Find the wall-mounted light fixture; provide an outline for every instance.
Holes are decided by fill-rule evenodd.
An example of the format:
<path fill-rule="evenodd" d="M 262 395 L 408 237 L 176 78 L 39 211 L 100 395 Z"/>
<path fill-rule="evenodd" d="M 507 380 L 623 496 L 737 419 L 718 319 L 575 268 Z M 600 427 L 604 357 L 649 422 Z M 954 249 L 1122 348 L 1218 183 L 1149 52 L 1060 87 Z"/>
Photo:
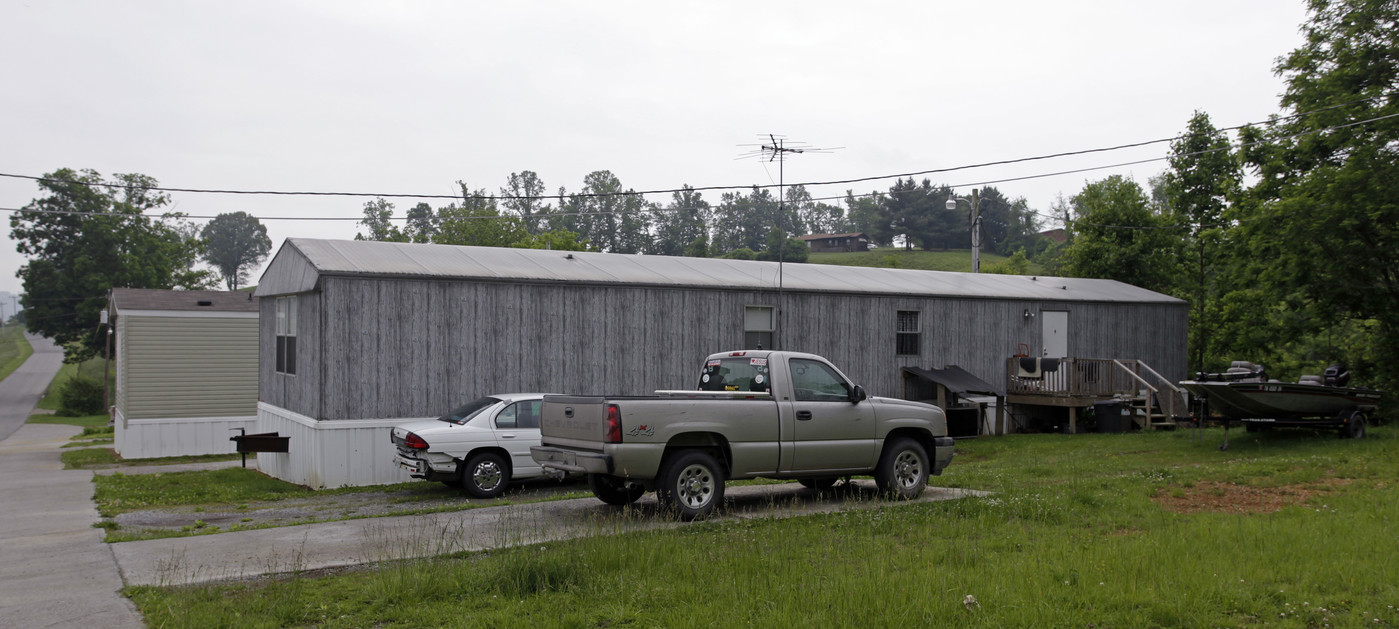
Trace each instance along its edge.
<path fill-rule="evenodd" d="M 1029 309 L 1025 309 L 1023 313 L 1023 318 L 1028 321 L 1034 319 L 1036 313 Z"/>

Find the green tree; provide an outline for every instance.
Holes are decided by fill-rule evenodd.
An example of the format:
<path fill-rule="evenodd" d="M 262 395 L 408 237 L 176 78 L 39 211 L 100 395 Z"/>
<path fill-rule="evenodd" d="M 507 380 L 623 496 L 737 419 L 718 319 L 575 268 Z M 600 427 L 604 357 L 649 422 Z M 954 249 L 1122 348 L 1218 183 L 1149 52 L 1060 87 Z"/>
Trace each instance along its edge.
<path fill-rule="evenodd" d="M 526 229 L 532 234 L 539 232 L 542 225 L 540 215 L 550 214 L 551 208 L 544 200 L 545 185 L 534 171 L 525 170 L 518 173 L 511 173 L 508 178 L 507 186 L 501 189 L 501 204 L 506 210 L 518 216 Z"/>
<path fill-rule="evenodd" d="M 1017 250 L 1005 260 L 999 263 L 988 265 L 983 268 L 984 272 L 995 274 L 1018 275 L 1027 275 L 1029 271 L 1029 260 L 1023 248 Z"/>
<path fill-rule="evenodd" d="M 438 230 L 437 226 L 438 220 L 435 211 L 428 203 L 420 202 L 406 212 L 406 224 L 402 233 L 407 242 L 420 243 L 430 243 L 434 241 Z"/>
<path fill-rule="evenodd" d="M 764 249 L 769 231 L 778 225 L 779 203 L 772 190 L 755 186 L 749 195 L 739 192 L 726 192 L 721 197 L 720 204 L 715 208 L 711 239 L 711 253 L 728 252 L 743 248 L 753 251 Z"/>
<path fill-rule="evenodd" d="M 570 206 L 579 213 L 579 227 L 586 227 L 586 231 L 574 230 L 585 236 L 590 243 L 604 251 L 616 253 L 640 253 L 648 247 L 650 241 L 648 208 L 643 197 L 630 190 L 624 190 L 619 179 L 609 171 L 603 170 L 590 173 L 585 177 L 583 191 L 570 198 Z"/>
<path fill-rule="evenodd" d="M 1329 332 L 1340 322 L 1374 320 L 1374 343 L 1378 346 L 1383 385 L 1399 387 L 1399 185 L 1399 97 L 1399 3 L 1382 0 L 1309 0 L 1309 19 L 1302 27 L 1304 44 L 1280 60 L 1275 70 L 1287 82 L 1280 104 L 1293 114 L 1264 129 L 1246 128 L 1242 134 L 1245 162 L 1259 174 L 1238 217 L 1255 258 L 1269 261 L 1259 279 L 1290 300 L 1277 305 L 1295 311 L 1296 305 L 1314 305 L 1306 310 L 1318 335 Z"/>
<path fill-rule="evenodd" d="M 947 217 L 939 215 L 942 207 L 936 205 L 936 192 L 928 179 L 924 179 L 920 185 L 911 178 L 896 181 L 882 200 L 883 222 L 888 225 L 895 237 L 902 240 L 905 250 L 911 250 L 916 242 L 924 249 L 937 247 L 936 236 L 942 232 L 938 228 Z"/>
<path fill-rule="evenodd" d="M 108 290 L 115 287 L 175 289 L 205 289 L 214 282 L 211 272 L 193 270 L 200 248 L 195 229 L 178 214 L 144 215 L 168 204 L 168 196 L 155 190 L 157 180 L 141 174 L 116 174 L 110 183 L 94 170 L 76 171 L 64 168 L 46 175 L 38 183 L 43 194 L 10 216 L 11 236 L 19 253 L 29 258 L 16 274 L 23 280 L 24 294 L 21 299 L 28 331 L 49 337 L 65 348 L 65 361 L 78 362 L 100 352 L 106 335 L 99 333 L 99 312 L 105 307 Z"/>
<path fill-rule="evenodd" d="M 200 234 L 203 245 L 203 259 L 219 271 L 228 290 L 236 290 L 246 282 L 249 272 L 264 260 L 271 250 L 272 243 L 263 224 L 255 217 L 241 211 L 219 214 L 204 227 Z"/>
<path fill-rule="evenodd" d="M 1177 238 L 1171 231 L 1172 221 L 1151 211 L 1148 198 L 1137 183 L 1120 175 L 1114 175 L 1097 182 L 1088 183 L 1071 201 L 1074 217 L 1070 225 L 1073 232 L 1072 241 L 1066 249 L 1064 270 L 1071 276 L 1112 279 L 1159 292 L 1171 292 L 1175 282 Z"/>
<path fill-rule="evenodd" d="M 1228 254 L 1222 247 L 1227 226 L 1224 216 L 1231 200 L 1239 194 L 1242 177 L 1241 167 L 1225 136 L 1214 128 L 1207 114 L 1197 111 L 1189 122 L 1186 132 L 1171 144 L 1170 168 L 1159 181 L 1160 201 L 1190 229 L 1183 247 L 1182 273 L 1184 293 L 1191 302 L 1188 327 L 1192 370 L 1199 371 L 1222 366 L 1215 350 L 1214 328 L 1221 315 L 1218 304 L 1220 263 Z"/>
<path fill-rule="evenodd" d="M 438 210 L 439 224 L 435 242 L 442 244 L 502 247 L 508 247 L 525 240 L 529 234 L 518 217 L 500 213 L 494 198 L 483 189 L 470 190 L 465 182 L 458 182 L 463 198 L 461 204 L 451 204 Z"/>
<path fill-rule="evenodd" d="M 409 238 L 396 226 L 391 223 L 395 205 L 382 198 L 377 198 L 365 203 L 363 210 L 364 217 L 360 222 L 366 229 L 368 233 L 357 233 L 354 240 L 384 241 L 391 242 L 408 242 Z"/>
<path fill-rule="evenodd" d="M 893 235 L 891 227 L 884 221 L 881 209 L 883 205 L 883 193 L 876 192 L 866 195 L 855 196 L 851 190 L 847 190 L 845 199 L 847 224 L 850 229 L 856 232 L 864 233 L 871 243 L 880 246 L 890 246 Z"/>
<path fill-rule="evenodd" d="M 554 230 L 535 234 L 529 234 L 509 246 L 513 248 L 546 249 L 565 251 L 589 251 L 586 241 L 581 240 L 577 233 L 563 230 Z"/>
<path fill-rule="evenodd" d="M 680 191 L 673 192 L 671 201 L 668 205 L 656 212 L 655 228 L 656 234 L 646 253 L 662 255 L 685 256 L 698 239 L 707 239 L 706 225 L 711 209 L 708 203 L 699 192 L 688 186 L 684 186 Z"/>
<path fill-rule="evenodd" d="M 755 254 L 755 259 L 762 260 L 777 261 L 799 263 L 807 261 L 810 250 L 809 246 L 804 242 L 795 238 L 786 237 L 783 231 L 774 227 L 769 233 L 764 250 Z"/>

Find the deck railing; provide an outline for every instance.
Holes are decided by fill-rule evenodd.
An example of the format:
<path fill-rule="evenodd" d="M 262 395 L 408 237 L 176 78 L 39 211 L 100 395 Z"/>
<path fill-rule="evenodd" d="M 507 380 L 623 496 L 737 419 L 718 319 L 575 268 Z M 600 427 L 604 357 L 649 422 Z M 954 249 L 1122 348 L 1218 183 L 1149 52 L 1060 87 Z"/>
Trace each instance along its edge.
<path fill-rule="evenodd" d="M 1185 410 L 1184 394 L 1176 385 L 1163 377 L 1143 361 L 1127 359 L 1062 358 L 1054 371 L 1045 370 L 1037 377 L 1019 377 L 1020 358 L 1013 357 L 1007 360 L 1007 395 L 1043 396 L 1061 399 L 1096 400 L 1118 398 L 1144 401 L 1149 416 L 1164 416 L 1168 418 L 1182 415 Z"/>

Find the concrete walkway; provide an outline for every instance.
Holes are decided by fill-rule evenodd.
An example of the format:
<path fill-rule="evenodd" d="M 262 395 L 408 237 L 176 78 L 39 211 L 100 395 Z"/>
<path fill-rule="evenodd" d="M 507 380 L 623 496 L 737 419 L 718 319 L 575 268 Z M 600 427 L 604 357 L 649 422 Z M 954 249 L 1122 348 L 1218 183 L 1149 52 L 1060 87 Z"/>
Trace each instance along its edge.
<path fill-rule="evenodd" d="M 26 338 L 34 350 L 33 354 L 11 374 L 0 381 L 0 440 L 3 440 L 24 425 L 62 365 L 63 351 L 50 340 L 42 337 L 26 334 Z"/>
<path fill-rule="evenodd" d="M 0 444 L 0 558 L 0 627 L 50 628 L 77 627 L 143 628 L 144 622 L 130 601 L 118 593 L 123 585 L 109 545 L 103 542 L 104 531 L 92 527 L 99 519 L 92 498 L 94 487 L 90 470 L 63 470 L 59 458 L 60 446 L 82 429 L 66 425 L 26 424 Z"/>
<path fill-rule="evenodd" d="M 0 627 L 33 628 L 92 627 L 135 628 L 145 624 L 129 600 L 118 594 L 123 585 L 109 546 L 102 541 L 104 532 L 91 526 L 99 520 L 92 498 L 94 489 L 91 471 L 62 469 L 59 448 L 82 429 L 73 426 L 23 423 L 61 366 L 62 353 L 50 340 L 29 336 L 35 352 L 21 367 L 0 383 L 0 491 L 0 603 Z"/>

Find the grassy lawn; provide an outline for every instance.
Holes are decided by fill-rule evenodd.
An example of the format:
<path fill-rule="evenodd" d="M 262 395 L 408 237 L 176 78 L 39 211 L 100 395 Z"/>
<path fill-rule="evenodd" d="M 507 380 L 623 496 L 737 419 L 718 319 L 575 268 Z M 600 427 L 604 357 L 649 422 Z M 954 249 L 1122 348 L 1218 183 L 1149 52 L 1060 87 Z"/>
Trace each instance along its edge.
<path fill-rule="evenodd" d="M 901 248 L 882 248 L 863 252 L 830 252 L 809 254 L 808 263 L 912 269 L 927 270 L 969 272 L 973 269 L 970 250 L 926 251 L 920 250 L 906 251 Z M 1005 257 L 983 251 L 980 256 L 984 272 L 988 266 L 1004 261 Z M 1042 272 L 1039 265 L 1031 263 L 1029 273 L 1036 274 Z"/>
<path fill-rule="evenodd" d="M 11 325 L 0 328 L 0 381 L 11 375 L 33 352 L 33 348 L 25 338 L 23 332 L 24 328 L 20 325 Z"/>
<path fill-rule="evenodd" d="M 65 464 L 65 469 L 77 469 L 100 466 L 137 466 L 170 465 L 219 461 L 238 460 L 239 454 L 188 455 L 143 459 L 123 459 L 110 448 L 104 449 L 94 448 L 86 452 L 77 451 L 61 453 L 61 459 Z M 80 435 L 64 447 L 87 445 Z M 99 451 L 106 454 L 98 454 Z"/>
<path fill-rule="evenodd" d="M 1377 426 L 1366 439 L 1352 441 L 1304 431 L 1231 434 L 1231 448 L 1221 453 L 1219 429 L 1115 435 L 1023 435 L 958 442 L 958 457 L 936 484 L 995 491 L 991 497 L 909 505 L 882 504 L 876 508 L 797 518 L 726 521 L 384 565 L 336 574 L 181 588 L 132 588 L 127 591 L 153 627 L 669 626 L 801 626 L 1353 627 L 1399 626 L 1399 537 L 1392 528 L 1399 519 L 1399 429 Z"/>
<path fill-rule="evenodd" d="M 108 375 L 112 393 L 115 394 L 115 373 L 114 364 L 109 369 L 104 363 L 104 359 L 99 356 L 78 364 L 64 363 L 58 373 L 50 384 L 46 394 L 36 406 L 41 409 L 52 410 L 58 410 L 60 405 L 60 392 L 64 383 L 76 375 L 80 375 L 101 380 L 104 374 L 104 369 L 110 372 Z M 70 423 L 68 422 L 47 422 L 51 423 Z M 34 421 L 32 416 L 30 422 Z"/>

